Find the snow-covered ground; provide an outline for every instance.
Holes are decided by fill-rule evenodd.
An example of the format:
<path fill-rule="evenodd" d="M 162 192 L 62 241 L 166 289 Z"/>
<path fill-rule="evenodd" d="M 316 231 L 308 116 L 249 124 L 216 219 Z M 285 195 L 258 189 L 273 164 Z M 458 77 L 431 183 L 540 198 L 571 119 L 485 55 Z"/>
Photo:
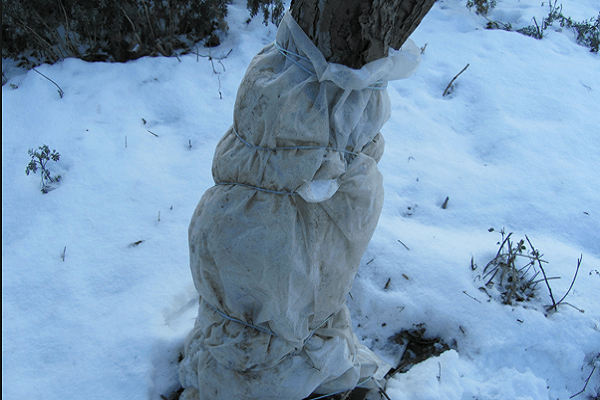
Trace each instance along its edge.
<path fill-rule="evenodd" d="M 392 363 L 399 348 L 387 340 L 397 332 L 423 324 L 427 335 L 439 337 L 453 349 L 393 377 L 386 391 L 393 400 L 442 399 L 567 399 L 582 390 L 596 362 L 596 368 L 580 400 L 599 395 L 600 380 L 600 56 L 576 44 L 572 31 L 550 28 L 542 41 L 512 32 L 483 29 L 487 20 L 466 9 L 464 1 L 439 1 L 411 37 L 420 46 L 427 44 L 420 68 L 411 79 L 389 83 L 393 115 L 382 131 L 388 144 L 380 167 L 385 179 L 386 198 L 383 213 L 348 300 L 358 337 Z M 214 147 L 231 123 L 237 87 L 253 55 L 274 39 L 275 26 L 264 27 L 259 17 L 248 24 L 246 7 L 238 1 L 229 7 L 229 33 L 211 56 L 231 55 L 213 65 L 206 57 L 146 58 L 124 64 L 87 63 L 73 59 L 36 68 L 65 90 L 62 99 L 53 83 L 33 71 L 13 77 L 2 89 L 2 395 L 5 399 L 158 399 L 176 386 L 178 353 L 196 315 L 196 295 L 188 268 L 187 225 L 201 194 L 212 185 L 211 163 Z M 557 301 L 569 289 L 580 256 L 581 268 L 566 301 L 585 312 L 563 304 L 554 312 L 543 312 L 551 300 L 543 282 L 533 300 L 509 306 L 488 298 L 476 277 L 496 253 L 502 227 L 517 239 L 527 236 L 544 255 L 546 274 L 562 279 L 549 281 Z M 39 191 L 39 175 L 25 175 L 29 150 L 44 144 L 61 153 L 60 161 L 48 163 L 51 173 L 63 175 L 60 183 L 47 195 Z M 504 0 L 489 17 L 523 27 L 546 16 L 549 8 L 536 0 Z M 598 0 L 564 0 L 562 13 L 578 21 L 596 16 L 600 10 Z M 449 82 L 467 63 L 470 67 L 458 77 L 451 95 L 441 96 Z M 480 269 L 471 270 L 471 257 Z"/>

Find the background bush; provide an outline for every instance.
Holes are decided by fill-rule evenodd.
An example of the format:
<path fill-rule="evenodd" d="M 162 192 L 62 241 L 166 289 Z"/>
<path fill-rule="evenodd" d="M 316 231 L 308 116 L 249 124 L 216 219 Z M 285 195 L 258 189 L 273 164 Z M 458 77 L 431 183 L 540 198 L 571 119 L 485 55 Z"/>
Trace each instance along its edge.
<path fill-rule="evenodd" d="M 540 24 L 534 16 L 531 25 L 516 30 L 516 32 L 539 39 L 543 38 L 547 29 L 552 26 L 554 22 L 558 22 L 560 26 L 558 30 L 564 28 L 570 29 L 574 32 L 577 43 L 585 47 L 589 47 L 591 52 L 599 53 L 600 43 L 600 13 L 595 17 L 580 22 L 573 19 L 562 14 L 562 5 L 558 5 L 558 0 L 549 0 L 548 4 L 549 10 L 548 15 L 542 19 Z M 488 20 L 487 29 L 501 29 L 509 31 L 513 31 L 512 24 L 499 21 L 492 21 L 487 16 L 497 5 L 497 0 L 467 0 L 466 6 Z M 544 1 L 541 6 L 544 7 Z"/>
<path fill-rule="evenodd" d="M 2 57 L 21 60 L 24 65 L 34 60 L 51 63 L 67 57 L 75 57 L 90 61 L 113 61 L 122 62 L 148 55 L 162 55 L 167 56 L 189 52 L 194 44 L 204 40 L 207 46 L 219 45 L 217 30 L 226 31 L 227 0 L 2 0 Z M 270 20 L 276 23 L 280 20 L 283 10 L 282 0 L 248 0 L 247 6 L 252 17 L 262 10 L 266 24 Z"/>

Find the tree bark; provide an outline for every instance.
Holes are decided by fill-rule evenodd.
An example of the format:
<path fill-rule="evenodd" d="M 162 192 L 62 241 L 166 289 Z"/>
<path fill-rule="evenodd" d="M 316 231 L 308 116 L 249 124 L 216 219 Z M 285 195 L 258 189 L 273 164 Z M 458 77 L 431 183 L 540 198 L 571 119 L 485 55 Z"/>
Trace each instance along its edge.
<path fill-rule="evenodd" d="M 387 56 L 389 48 L 399 49 L 409 36 L 416 28 L 433 5 L 436 0 L 292 0 L 291 7 L 291 14 L 328 61 L 342 64 L 357 69 L 369 62 Z"/>

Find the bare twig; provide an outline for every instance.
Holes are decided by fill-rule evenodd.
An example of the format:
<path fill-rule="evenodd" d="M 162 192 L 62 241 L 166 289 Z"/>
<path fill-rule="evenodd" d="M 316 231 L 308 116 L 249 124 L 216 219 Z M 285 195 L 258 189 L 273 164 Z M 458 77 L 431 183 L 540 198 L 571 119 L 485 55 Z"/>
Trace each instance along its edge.
<path fill-rule="evenodd" d="M 49 32 L 52 37 L 56 40 L 58 49 L 63 56 L 58 58 L 64 58 L 68 56 L 68 50 L 65 45 L 61 37 L 61 35 L 56 32 L 56 29 L 51 28 L 46 22 L 46 20 L 42 17 L 40 15 L 35 8 L 32 8 L 32 15 L 36 17 L 40 23 L 44 25 L 45 29 L 45 32 Z"/>
<path fill-rule="evenodd" d="M 490 287 L 491 284 L 493 280 L 499 271 L 499 268 L 495 268 L 482 277 L 484 280 L 490 273 L 494 272 L 492 276 L 485 284 L 486 287 Z"/>
<path fill-rule="evenodd" d="M 585 381 L 585 384 L 582 390 L 579 392 L 569 397 L 571 398 L 571 399 L 580 395 L 585 392 L 585 391 L 590 380 L 595 371 L 596 367 L 595 364 L 590 374 Z M 597 356 L 600 357 L 600 354 Z"/>
<path fill-rule="evenodd" d="M 402 244 L 407 250 L 409 250 L 411 249 L 400 240 L 397 241 Z"/>
<path fill-rule="evenodd" d="M 572 282 L 564 296 L 555 304 L 558 305 L 566 298 L 573 286 L 577 276 L 580 266 L 582 259 L 582 255 L 580 255 L 580 257 L 578 260 L 575 274 L 574 275 Z"/>
<path fill-rule="evenodd" d="M 443 94 L 443 97 L 447 95 L 452 86 L 453 82 L 468 68 L 470 64 L 468 63 L 450 82 L 446 88 Z"/>
<path fill-rule="evenodd" d="M 442 209 L 446 209 L 448 205 L 449 200 L 449 196 L 447 196 L 445 200 L 441 206 Z"/>
<path fill-rule="evenodd" d="M 207 55 L 203 55 L 196 52 L 197 58 L 198 61 L 198 57 L 209 58 L 210 61 L 215 60 L 220 61 L 227 58 L 231 53 L 233 50 L 234 49 L 230 49 L 226 55 L 219 57 L 213 57 L 211 53 L 210 55 L 210 48 L 209 50 L 209 54 Z M 214 63 L 213 65 L 213 70 L 216 74 L 217 73 L 214 69 Z"/>
<path fill-rule="evenodd" d="M 54 81 L 43 74 L 35 69 L 36 68 L 32 68 L 32 70 L 39 74 L 54 84 L 58 89 L 59 94 L 61 98 L 63 98 L 64 92 L 60 86 L 55 82 Z"/>
<path fill-rule="evenodd" d="M 510 237 L 512 236 L 512 232 L 511 232 L 504 238 L 502 243 L 496 255 L 496 259 L 497 258 L 499 257 L 504 246 L 508 241 L 510 244 Z"/>
<path fill-rule="evenodd" d="M 388 278 L 388 279 L 385 285 L 384 286 L 384 290 L 385 290 L 389 289 L 391 282 L 391 278 Z"/>
<path fill-rule="evenodd" d="M 153 43 L 155 48 L 159 53 L 165 57 L 169 57 L 169 54 L 163 47 L 159 42 L 157 37 L 154 31 L 153 25 L 150 16 L 146 0 L 145 2 L 144 0 L 143 5 L 145 11 L 146 17 L 152 38 Z"/>
<path fill-rule="evenodd" d="M 221 87 L 220 74 L 225 71 L 225 67 L 223 63 L 221 61 L 226 58 L 230 55 L 233 49 L 230 49 L 228 53 L 223 56 L 219 57 L 213 57 L 210 50 L 209 48 L 209 54 L 207 55 L 203 55 L 196 52 L 197 58 L 198 61 L 198 57 L 208 58 L 211 63 L 211 66 L 214 74 L 217 75 L 218 83 L 218 90 L 220 98 L 221 100 L 222 98 Z M 215 60 L 220 64 L 223 70 L 222 72 L 218 72 L 215 68 L 214 62 Z"/>
<path fill-rule="evenodd" d="M 474 297 L 470 295 L 465 291 L 462 292 L 470 298 L 480 303 L 481 303 L 481 301 Z"/>
<path fill-rule="evenodd" d="M 531 256 L 527 254 L 516 254 L 517 257 L 520 257 L 527 258 L 533 261 L 539 261 L 544 263 L 548 263 L 548 261 L 542 260 L 540 259 L 535 256 Z M 531 263 L 526 265 L 527 266 L 531 265 Z"/>
<path fill-rule="evenodd" d="M 173 20 L 173 14 L 170 1 L 166 0 L 167 5 L 169 14 L 169 43 L 170 51 L 173 51 L 173 39 L 174 35 Z"/>
<path fill-rule="evenodd" d="M 581 313 L 585 313 L 585 310 L 579 308 L 567 302 L 563 302 L 561 303 L 560 304 L 560 305 L 564 305 L 569 306 L 575 309 Z"/>
<path fill-rule="evenodd" d="M 23 21 L 21 19 L 15 18 L 21 25 L 22 27 L 31 32 L 34 36 L 42 45 L 46 47 L 46 51 L 50 54 L 57 60 L 62 59 L 60 58 L 65 56 L 64 55 L 62 56 L 56 52 L 53 46 L 45 39 L 41 36 L 32 28 Z"/>
<path fill-rule="evenodd" d="M 531 282 L 531 284 L 535 284 L 534 285 L 540 282 L 545 281 L 560 279 L 562 279 L 559 277 L 549 277 L 551 278 L 547 278 L 541 279 Z M 536 275 L 537 277 L 537 274 Z"/>
<path fill-rule="evenodd" d="M 136 38 L 139 44 L 140 43 L 141 44 L 142 43 L 141 39 L 138 34 L 137 31 L 136 27 L 132 20 L 130 18 L 125 9 L 115 0 L 116 5 L 121 9 L 126 18 L 129 22 L 132 28 L 132 31 Z"/>
<path fill-rule="evenodd" d="M 68 51 L 75 56 L 79 56 L 78 52 L 75 46 L 72 44 L 70 36 L 69 20 L 68 17 L 66 10 L 61 0 L 58 1 L 58 2 L 63 13 L 65 22 L 65 34 L 66 46 Z"/>
<path fill-rule="evenodd" d="M 377 381 L 378 380 L 373 380 L 376 384 L 378 387 L 380 395 L 381 393 L 387 400 L 391 400 L 391 399 L 387 394 L 384 389 Z"/>
<path fill-rule="evenodd" d="M 517 279 L 517 274 L 515 265 L 514 260 L 515 257 L 512 257 L 511 261 L 509 264 L 511 268 L 513 282 L 510 288 L 510 292 L 505 299 L 505 304 L 509 304 L 509 306 L 512 302 L 512 298 L 516 292 L 518 280 Z"/>
<path fill-rule="evenodd" d="M 156 35 L 155 35 L 151 20 L 150 19 L 149 11 L 147 5 L 146 1 L 144 1 L 143 4 L 145 11 L 148 23 L 152 37 L 153 40 L 156 41 Z"/>
<path fill-rule="evenodd" d="M 544 269 L 543 268 L 542 264 L 539 259 L 539 254 L 535 249 L 528 237 L 525 235 L 526 238 L 532 250 L 532 253 L 536 259 L 544 277 L 544 280 L 549 291 L 549 294 L 552 301 L 552 306 L 551 306 L 546 310 L 549 310 L 553 308 L 557 311 L 557 303 L 555 302 L 551 288 L 548 282 L 548 279 Z"/>

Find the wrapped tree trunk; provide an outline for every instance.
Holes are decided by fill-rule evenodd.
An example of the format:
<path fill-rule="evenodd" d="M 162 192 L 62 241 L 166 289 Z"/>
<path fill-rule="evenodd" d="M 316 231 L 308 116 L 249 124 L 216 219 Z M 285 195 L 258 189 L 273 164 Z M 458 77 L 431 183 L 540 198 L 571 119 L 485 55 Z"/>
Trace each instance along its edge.
<path fill-rule="evenodd" d="M 345 65 L 357 69 L 371 61 L 387 56 L 390 47 L 398 50 L 416 28 L 435 2 L 435 0 L 299 0 L 293 0 L 291 4 L 291 13 L 296 21 L 325 57 L 329 61 Z"/>
<path fill-rule="evenodd" d="M 409 40 L 399 52 L 388 52 L 389 47 L 400 47 L 434 0 L 401 2 L 322 0 L 294 0 L 293 9 L 305 26 L 300 26 L 290 12 L 283 17 L 275 40 L 254 57 L 238 90 L 232 125 L 217 145 L 212 169 L 215 186 L 204 192 L 189 225 L 190 270 L 199 296 L 198 318 L 184 345 L 184 357 L 180 364 L 180 381 L 184 389 L 181 400 L 301 400 L 312 394 L 325 395 L 349 391 L 356 387 L 376 388 L 390 367 L 354 335 L 346 298 L 375 228 L 383 205 L 383 178 L 376 165 L 383 155 L 384 141 L 380 131 L 392 112 L 386 82 L 410 77 L 419 65 L 420 49 Z"/>

